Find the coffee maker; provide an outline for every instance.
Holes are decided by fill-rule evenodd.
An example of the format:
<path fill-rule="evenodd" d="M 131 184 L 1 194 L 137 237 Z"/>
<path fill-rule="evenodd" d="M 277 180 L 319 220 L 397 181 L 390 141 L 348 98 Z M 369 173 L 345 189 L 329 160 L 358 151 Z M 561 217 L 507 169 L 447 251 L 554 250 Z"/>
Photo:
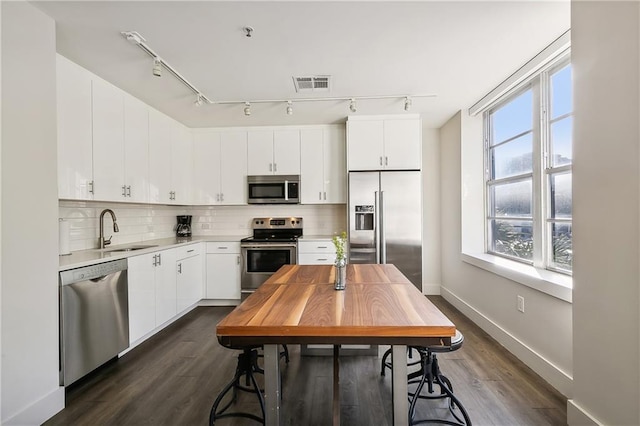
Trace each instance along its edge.
<path fill-rule="evenodd" d="M 177 222 L 176 233 L 177 237 L 191 237 L 192 233 L 191 232 L 191 227 L 192 215 L 177 215 Z"/>

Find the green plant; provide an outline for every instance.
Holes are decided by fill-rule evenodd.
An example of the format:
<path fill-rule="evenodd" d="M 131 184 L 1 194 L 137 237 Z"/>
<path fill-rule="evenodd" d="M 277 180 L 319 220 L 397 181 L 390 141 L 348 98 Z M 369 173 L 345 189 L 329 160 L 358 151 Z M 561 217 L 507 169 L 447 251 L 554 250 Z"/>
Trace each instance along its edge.
<path fill-rule="evenodd" d="M 343 260 L 345 260 L 345 246 L 347 238 L 347 234 L 344 230 L 340 235 L 337 235 L 332 238 L 332 241 L 335 247 L 336 251 L 336 262 Z"/>

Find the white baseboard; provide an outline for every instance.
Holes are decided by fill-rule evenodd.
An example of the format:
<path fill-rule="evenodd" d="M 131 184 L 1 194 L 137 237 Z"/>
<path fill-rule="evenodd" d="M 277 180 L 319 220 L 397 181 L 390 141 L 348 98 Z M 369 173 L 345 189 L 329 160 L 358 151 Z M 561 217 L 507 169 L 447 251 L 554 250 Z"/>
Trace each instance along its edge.
<path fill-rule="evenodd" d="M 0 421 L 1 425 L 8 426 L 41 425 L 46 421 L 65 408 L 65 394 L 64 387 L 58 387 L 58 388 L 18 413 L 7 419 Z"/>
<path fill-rule="evenodd" d="M 441 285 L 439 284 L 427 284 L 423 283 L 422 288 L 422 293 L 425 295 L 440 295 L 441 293 Z"/>
<path fill-rule="evenodd" d="M 441 291 L 442 296 L 465 315 L 524 363 L 539 375 L 567 398 L 572 397 L 573 378 L 517 338 L 470 305 L 446 288 L 442 286 Z"/>
<path fill-rule="evenodd" d="M 581 407 L 570 398 L 567 402 L 567 424 L 570 426 L 603 426 L 603 424 L 593 417 Z"/>
<path fill-rule="evenodd" d="M 198 306 L 236 306 L 240 304 L 240 300 L 234 299 L 203 299 L 199 302 Z"/>

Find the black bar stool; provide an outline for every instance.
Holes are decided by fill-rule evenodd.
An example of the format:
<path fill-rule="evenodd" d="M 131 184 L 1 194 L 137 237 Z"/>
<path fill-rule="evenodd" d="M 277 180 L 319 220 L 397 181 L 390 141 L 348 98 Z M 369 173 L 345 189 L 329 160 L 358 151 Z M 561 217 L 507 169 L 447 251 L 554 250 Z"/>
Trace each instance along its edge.
<path fill-rule="evenodd" d="M 472 423 L 464 407 L 459 400 L 453 393 L 453 387 L 449 379 L 440 370 L 436 354 L 437 353 L 451 352 L 459 349 L 465 340 L 462 332 L 456 331 L 456 335 L 452 337 L 450 346 L 440 346 L 418 347 L 416 348 L 420 354 L 420 369 L 413 373 L 409 374 L 409 384 L 419 384 L 414 392 L 409 392 L 410 399 L 409 416 L 411 426 L 420 424 L 431 423 L 437 423 L 458 426 L 471 426 Z M 448 399 L 448 407 L 451 414 L 455 420 L 439 419 L 414 419 L 416 404 L 421 399 L 433 400 L 442 399 Z M 434 385 L 438 385 L 439 393 L 435 392 Z M 427 394 L 422 393 L 426 384 Z"/>
<path fill-rule="evenodd" d="M 211 408 L 209 420 L 209 425 L 213 426 L 218 419 L 233 417 L 241 417 L 250 419 L 265 425 L 265 407 L 263 391 L 259 386 L 254 375 L 256 373 L 264 374 L 264 370 L 258 366 L 258 358 L 264 356 L 257 351 L 262 348 L 262 345 L 256 345 L 239 348 L 233 347 L 228 347 L 231 349 L 239 349 L 243 351 L 238 355 L 238 361 L 234 376 L 230 382 L 220 392 Z M 256 394 L 259 402 L 262 417 L 250 413 L 240 412 L 225 412 L 237 401 L 238 391 L 242 391 Z M 287 363 L 289 362 L 289 354 L 287 346 L 283 344 L 283 350 L 279 354 L 280 357 L 284 357 Z M 220 409 L 219 406 L 225 396 L 230 391 L 232 391 L 232 396 L 230 401 Z M 241 385 L 241 379 L 245 375 L 245 384 Z"/>

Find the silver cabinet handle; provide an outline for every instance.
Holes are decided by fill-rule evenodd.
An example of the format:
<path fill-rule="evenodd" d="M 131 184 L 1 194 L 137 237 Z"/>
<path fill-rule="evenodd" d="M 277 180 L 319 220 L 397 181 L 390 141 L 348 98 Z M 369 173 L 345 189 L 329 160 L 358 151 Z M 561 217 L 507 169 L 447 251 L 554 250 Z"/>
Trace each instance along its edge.
<path fill-rule="evenodd" d="M 157 266 L 157 255 L 154 255 L 153 258 L 153 265 L 154 267 Z"/>
<path fill-rule="evenodd" d="M 225 250 L 229 248 L 226 246 L 218 246 L 218 249 L 223 249 Z"/>
<path fill-rule="evenodd" d="M 272 172 L 273 170 L 273 163 L 269 163 L 269 171 Z"/>
<path fill-rule="evenodd" d="M 182 263 L 179 263 L 178 265 L 178 269 L 177 271 L 180 275 L 182 272 Z"/>
<path fill-rule="evenodd" d="M 156 255 L 158 256 L 158 266 L 162 265 L 161 264 L 161 254 Z"/>
<path fill-rule="evenodd" d="M 319 258 L 315 260 L 319 261 L 326 261 L 329 259 L 325 258 Z"/>
<path fill-rule="evenodd" d="M 194 249 L 190 249 L 192 250 L 187 250 L 187 253 L 190 253 L 196 250 Z"/>
<path fill-rule="evenodd" d="M 218 193 L 216 193 L 216 202 L 219 202 L 220 200 L 220 194 Z"/>
<path fill-rule="evenodd" d="M 326 246 L 317 246 L 318 249 L 325 249 L 328 247 Z"/>
<path fill-rule="evenodd" d="M 237 265 L 240 265 L 240 256 L 237 256 Z"/>
<path fill-rule="evenodd" d="M 222 192 L 220 195 L 220 201 L 223 202 L 224 202 L 224 195 Z"/>
<path fill-rule="evenodd" d="M 131 197 L 131 186 L 129 186 L 131 185 L 127 186 L 127 196 L 130 197 Z"/>
<path fill-rule="evenodd" d="M 88 184 L 89 187 L 88 192 L 92 194 L 94 193 L 94 183 L 95 182 L 92 181 L 88 182 Z"/>
<path fill-rule="evenodd" d="M 273 167 L 273 171 L 276 172 L 277 170 L 277 163 L 274 163 Z"/>
<path fill-rule="evenodd" d="M 380 165 L 382 166 L 383 164 L 383 160 L 381 155 L 379 158 Z"/>
<path fill-rule="evenodd" d="M 385 156 L 385 166 L 388 165 L 388 158 L 389 157 Z"/>
<path fill-rule="evenodd" d="M 326 190 L 324 193 L 324 199 L 326 202 L 327 197 L 326 199 Z"/>
<path fill-rule="evenodd" d="M 126 197 L 126 185 L 124 185 L 120 188 L 122 188 L 122 193 L 120 194 L 124 197 Z"/>
<path fill-rule="evenodd" d="M 323 199 L 322 198 L 322 193 L 320 190 L 319 195 L 319 200 Z"/>

